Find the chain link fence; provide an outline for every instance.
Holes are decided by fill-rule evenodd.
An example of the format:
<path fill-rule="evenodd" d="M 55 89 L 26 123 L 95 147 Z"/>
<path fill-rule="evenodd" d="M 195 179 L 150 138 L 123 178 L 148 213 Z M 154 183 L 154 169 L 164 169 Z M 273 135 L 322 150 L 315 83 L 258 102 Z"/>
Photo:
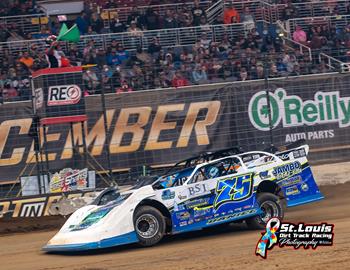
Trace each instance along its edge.
<path fill-rule="evenodd" d="M 85 133 L 88 169 L 98 172 L 97 187 L 106 186 L 109 181 L 108 173 L 111 168 L 114 177 L 119 184 L 132 184 L 141 174 L 159 174 L 176 162 L 207 151 L 213 151 L 236 146 L 245 151 L 254 150 L 261 150 L 293 143 L 300 139 L 305 139 L 311 149 L 309 158 L 311 162 L 334 162 L 347 160 L 350 156 L 350 96 L 348 90 L 350 79 L 349 74 L 326 74 L 280 79 L 260 80 L 244 82 L 213 84 L 202 86 L 143 91 L 119 94 L 106 94 L 104 109 L 100 95 L 89 96 L 85 98 L 87 119 Z M 35 174 L 34 142 L 31 136 L 32 111 L 30 102 L 3 104 L 0 108 L 0 135 L 2 139 L 0 145 L 1 187 L 3 191 L 21 175 Z M 41 158 L 45 163 L 47 157 L 51 173 L 86 162 L 85 158 L 81 123 L 52 125 L 46 127 L 47 141 L 40 141 L 47 153 L 41 153 Z M 76 142 L 74 152 L 72 141 Z M 110 159 L 110 169 L 108 163 L 107 155 Z M 44 131 L 41 127 L 41 138 Z M 267 99 L 267 92 L 271 97 Z"/>

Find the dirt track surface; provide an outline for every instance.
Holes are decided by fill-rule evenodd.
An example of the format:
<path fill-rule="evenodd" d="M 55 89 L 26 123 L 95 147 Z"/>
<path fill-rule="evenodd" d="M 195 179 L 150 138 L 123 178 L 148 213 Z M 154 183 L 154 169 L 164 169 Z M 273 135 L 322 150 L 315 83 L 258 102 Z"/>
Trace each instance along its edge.
<path fill-rule="evenodd" d="M 312 166 L 312 169 L 313 173 L 318 185 L 337 184 L 342 184 L 350 181 L 349 176 L 350 178 L 350 162 L 343 162 L 334 164 L 328 164 L 318 165 Z"/>
<path fill-rule="evenodd" d="M 268 254 L 267 261 L 254 255 L 255 246 L 259 238 L 260 231 L 248 231 L 243 225 L 236 225 L 224 230 L 220 229 L 214 229 L 181 235 L 169 237 L 153 248 L 140 248 L 132 246 L 113 248 L 97 252 L 71 255 L 45 254 L 39 249 L 54 235 L 55 231 L 23 233 L 4 236 L 0 236 L 0 270 L 15 269 L 15 270 L 24 269 L 28 270 L 51 269 L 94 270 L 117 269 L 150 269 L 154 270 L 167 269 L 186 269 L 190 270 L 203 269 L 228 270 L 235 269 L 294 269 L 310 269 L 314 270 L 321 269 L 350 269 L 350 183 L 328 186 L 322 186 L 321 189 L 325 196 L 325 200 L 296 208 L 288 209 L 285 219 L 292 222 L 306 222 L 311 223 L 326 222 L 335 224 L 335 244 L 331 247 L 320 247 L 315 250 L 310 250 L 274 247 Z"/>

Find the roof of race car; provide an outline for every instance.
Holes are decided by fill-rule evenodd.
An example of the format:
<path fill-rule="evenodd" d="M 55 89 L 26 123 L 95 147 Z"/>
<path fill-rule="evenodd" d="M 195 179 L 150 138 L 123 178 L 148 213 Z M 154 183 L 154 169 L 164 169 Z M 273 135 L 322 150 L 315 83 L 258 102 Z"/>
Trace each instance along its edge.
<path fill-rule="evenodd" d="M 211 151 L 204 152 L 192 157 L 182 160 L 178 162 L 166 171 L 162 176 L 170 175 L 174 171 L 175 171 L 191 167 L 196 167 L 196 165 L 200 164 L 214 160 L 224 157 L 236 155 L 240 155 L 241 156 L 247 154 L 252 154 L 254 152 L 244 152 L 240 146 L 231 147 L 223 149 L 211 152 Z M 302 139 L 288 145 L 285 145 L 277 149 L 274 145 L 271 145 L 267 148 L 262 151 L 258 151 L 256 152 L 275 153 L 282 152 L 288 149 L 292 149 L 303 145 L 307 142 Z"/>
<path fill-rule="evenodd" d="M 211 152 L 204 152 L 198 155 L 178 162 L 167 171 L 166 171 L 164 175 L 167 175 L 174 170 L 181 166 L 183 168 L 182 169 L 190 167 L 195 167 L 196 165 L 218 159 L 223 157 L 235 155 L 242 153 L 243 153 L 240 147 L 232 147 L 230 148 L 222 149 L 217 151 Z M 183 164 L 184 162 L 184 165 L 180 165 Z"/>

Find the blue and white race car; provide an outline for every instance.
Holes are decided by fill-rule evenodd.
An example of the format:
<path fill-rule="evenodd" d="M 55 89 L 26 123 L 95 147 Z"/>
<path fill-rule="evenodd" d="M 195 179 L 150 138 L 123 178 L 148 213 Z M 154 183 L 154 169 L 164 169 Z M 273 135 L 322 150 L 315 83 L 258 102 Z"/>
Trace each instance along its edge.
<path fill-rule="evenodd" d="M 294 148 L 273 154 L 261 151 L 257 151 L 242 153 L 235 153 L 228 151 L 221 151 L 200 156 L 179 163 L 165 175 L 157 178 L 150 177 L 130 190 L 119 193 L 118 190 L 111 189 L 104 192 L 91 204 L 83 207 L 74 212 L 56 235 L 42 249 L 46 251 L 77 251 L 103 248 L 133 243 L 138 243 L 143 246 L 151 246 L 156 244 L 167 234 L 174 234 L 196 230 L 220 224 L 241 221 L 245 221 L 248 227 L 264 229 L 267 222 L 271 217 L 283 218 L 285 208 L 303 204 L 319 200 L 323 197 L 316 184 L 307 159 L 309 148 L 306 144 Z"/>

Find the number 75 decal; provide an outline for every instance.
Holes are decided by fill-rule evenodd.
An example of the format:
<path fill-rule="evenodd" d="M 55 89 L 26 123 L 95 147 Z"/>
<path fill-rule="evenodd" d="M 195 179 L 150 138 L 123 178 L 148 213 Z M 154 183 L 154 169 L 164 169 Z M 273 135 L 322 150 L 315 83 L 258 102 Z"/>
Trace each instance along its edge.
<path fill-rule="evenodd" d="M 216 196 L 214 200 L 214 209 L 218 209 L 222 205 L 226 203 L 237 201 L 241 201 L 248 198 L 252 195 L 253 177 L 253 173 L 249 174 L 241 175 L 229 178 L 223 179 L 218 181 L 215 192 Z"/>

